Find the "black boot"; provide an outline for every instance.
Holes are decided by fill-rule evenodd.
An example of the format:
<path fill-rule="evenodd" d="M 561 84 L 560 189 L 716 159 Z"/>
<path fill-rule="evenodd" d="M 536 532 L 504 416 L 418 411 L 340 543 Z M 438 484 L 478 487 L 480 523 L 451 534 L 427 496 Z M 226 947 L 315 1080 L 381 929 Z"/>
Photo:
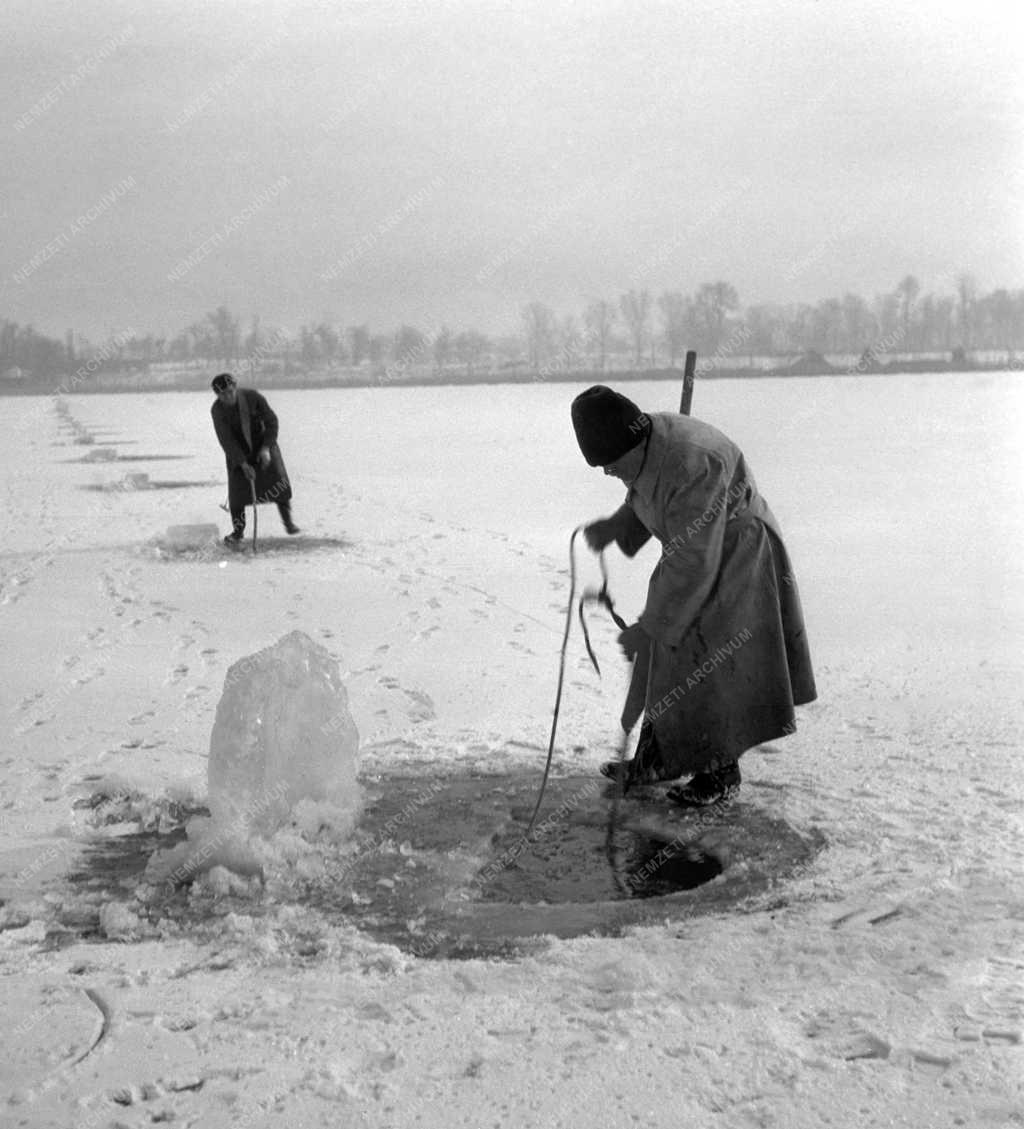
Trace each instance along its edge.
<path fill-rule="evenodd" d="M 291 517 L 290 502 L 278 502 L 278 508 L 282 523 L 286 531 L 290 535 L 294 535 L 302 531 L 293 521 Z"/>
<path fill-rule="evenodd" d="M 704 808 L 716 805 L 730 803 L 738 794 L 741 782 L 741 775 L 737 761 L 721 767 L 697 774 L 685 785 L 669 789 L 665 797 L 683 808 Z"/>
<path fill-rule="evenodd" d="M 233 530 L 231 534 L 228 535 L 223 539 L 226 544 L 232 545 L 242 541 L 244 537 L 246 522 L 245 512 L 244 508 L 240 510 L 232 510 L 231 514 Z"/>

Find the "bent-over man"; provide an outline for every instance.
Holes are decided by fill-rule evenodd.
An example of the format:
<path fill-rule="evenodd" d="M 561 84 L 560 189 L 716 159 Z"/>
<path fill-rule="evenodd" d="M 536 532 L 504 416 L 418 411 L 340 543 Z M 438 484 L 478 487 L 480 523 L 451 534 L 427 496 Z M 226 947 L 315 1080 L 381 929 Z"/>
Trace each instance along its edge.
<path fill-rule="evenodd" d="M 285 529 L 290 535 L 301 532 L 291 518 L 291 486 L 278 443 L 278 420 L 264 396 L 254 389 L 238 387 L 232 373 L 221 373 L 210 383 L 218 398 L 210 408 L 216 434 L 225 454 L 228 474 L 229 507 L 233 529 L 224 541 L 229 544 L 241 541 L 245 530 L 245 507 L 253 502 L 253 489 L 257 504 L 275 502 Z"/>
<path fill-rule="evenodd" d="M 628 488 L 624 504 L 612 516 L 589 523 L 584 536 L 596 552 L 613 542 L 632 558 L 652 535 L 662 544 L 661 558 L 650 579 L 645 611 L 618 638 L 624 651 L 635 663 L 621 724 L 628 732 L 643 714 L 638 748 L 626 768 L 628 784 L 691 778 L 668 792 L 669 798 L 684 807 L 702 807 L 733 799 L 741 783 L 738 759 L 747 749 L 795 731 L 794 706 L 814 701 L 816 690 L 797 586 L 776 519 L 759 493 L 740 449 L 715 427 L 677 413 L 643 413 L 631 400 L 604 386 L 593 386 L 572 401 L 572 422 L 586 462 L 621 480 Z M 613 778 L 619 765 L 610 761 L 601 771 Z"/>

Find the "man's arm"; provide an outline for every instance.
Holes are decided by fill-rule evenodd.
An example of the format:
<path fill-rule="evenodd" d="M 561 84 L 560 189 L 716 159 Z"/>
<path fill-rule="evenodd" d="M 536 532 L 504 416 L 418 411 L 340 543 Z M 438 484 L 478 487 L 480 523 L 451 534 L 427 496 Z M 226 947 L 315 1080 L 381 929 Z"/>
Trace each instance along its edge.
<path fill-rule="evenodd" d="M 263 446 L 268 448 L 277 443 L 279 427 L 278 419 L 265 398 L 261 393 L 247 390 L 252 406 L 252 417 L 259 420 L 263 426 Z"/>
<path fill-rule="evenodd" d="M 217 411 L 218 404 L 216 404 L 210 409 L 217 437 L 230 465 L 235 466 L 244 466 L 247 462 L 247 455 L 234 436 L 222 412 Z"/>
<path fill-rule="evenodd" d="M 615 523 L 615 541 L 620 550 L 628 557 L 632 558 L 651 537 L 650 531 L 646 528 L 628 503 L 624 503 L 612 516 L 610 520 Z"/>
<path fill-rule="evenodd" d="M 599 519 L 586 525 L 584 533 L 588 544 L 593 551 L 601 551 L 614 540 L 626 556 L 633 557 L 651 536 L 628 503 L 624 503 L 616 512 L 607 518 Z"/>

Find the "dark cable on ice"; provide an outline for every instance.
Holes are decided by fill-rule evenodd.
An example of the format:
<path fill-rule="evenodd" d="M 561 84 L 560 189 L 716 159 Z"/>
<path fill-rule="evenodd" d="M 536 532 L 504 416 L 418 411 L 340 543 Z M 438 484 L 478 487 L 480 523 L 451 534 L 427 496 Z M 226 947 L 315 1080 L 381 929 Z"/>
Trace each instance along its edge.
<path fill-rule="evenodd" d="M 538 797 L 523 839 L 529 839 L 542 803 L 550 771 L 555 743 L 564 680 L 567 646 L 571 627 L 576 583 L 576 570 L 574 546 L 576 538 L 585 526 L 581 525 L 575 528 L 571 534 L 569 551 L 570 563 L 570 591 L 567 605 L 566 622 L 561 646 L 559 670 L 554 710 L 546 762 Z"/>
<path fill-rule="evenodd" d="M 608 591 L 608 574 L 603 549 L 599 554 L 599 559 L 602 577 L 602 585 L 599 591 L 591 588 L 586 589 L 580 599 L 578 612 L 587 652 L 597 674 L 601 676 L 601 670 L 590 641 L 589 633 L 584 615 L 584 608 L 587 603 L 596 602 L 607 608 L 611 617 L 621 632 L 627 630 L 627 624 L 615 610 L 613 601 Z M 572 598 L 570 594 L 570 606 Z"/>
<path fill-rule="evenodd" d="M 578 535 L 586 526 L 580 525 L 573 530 L 570 540 L 569 554 L 570 560 L 570 592 L 567 604 L 566 621 L 560 655 L 559 671 L 552 725 L 543 776 L 538 795 L 524 838 L 529 839 L 543 801 L 552 762 L 563 690 L 567 648 L 571 627 L 577 576 L 575 553 L 575 542 Z M 623 631 L 627 628 L 625 621 L 616 613 L 613 601 L 608 591 L 608 574 L 603 549 L 599 554 L 602 582 L 601 590 L 586 589 L 579 600 L 578 613 L 583 632 L 588 655 L 597 673 L 601 674 L 600 667 L 592 647 L 583 609 L 587 603 L 596 602 L 607 608 L 616 625 Z"/>

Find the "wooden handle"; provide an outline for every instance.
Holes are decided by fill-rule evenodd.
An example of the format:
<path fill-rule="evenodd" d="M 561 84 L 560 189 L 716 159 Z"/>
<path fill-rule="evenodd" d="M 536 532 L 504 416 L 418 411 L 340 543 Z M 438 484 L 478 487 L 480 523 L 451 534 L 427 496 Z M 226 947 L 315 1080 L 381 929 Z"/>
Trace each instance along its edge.
<path fill-rule="evenodd" d="M 680 405 L 680 413 L 686 415 L 690 414 L 693 392 L 696 358 L 696 351 L 690 350 L 686 353 L 685 360 L 683 386 Z"/>

